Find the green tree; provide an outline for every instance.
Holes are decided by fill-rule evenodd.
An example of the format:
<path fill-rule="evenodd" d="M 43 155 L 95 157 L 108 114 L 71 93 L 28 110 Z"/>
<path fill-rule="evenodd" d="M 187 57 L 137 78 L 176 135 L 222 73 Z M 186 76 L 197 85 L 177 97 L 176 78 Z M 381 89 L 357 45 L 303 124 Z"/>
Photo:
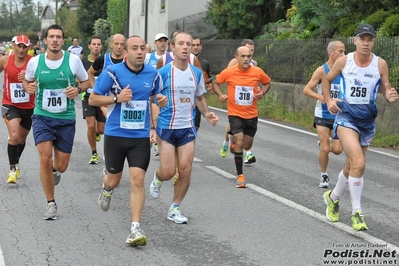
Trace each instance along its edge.
<path fill-rule="evenodd" d="M 213 25 L 217 28 L 219 37 L 236 39 L 241 38 L 253 38 L 260 33 L 264 26 L 267 22 L 276 20 L 276 4 L 277 0 L 272 1 L 262 0 L 243 1 L 241 0 L 212 0 L 207 3 L 207 14 L 205 18 L 205 21 Z"/>
<path fill-rule="evenodd" d="M 98 36 L 102 39 L 102 43 L 103 51 L 107 52 L 108 48 L 109 39 L 111 34 L 110 33 L 111 25 L 109 21 L 105 19 L 97 19 L 94 25 L 94 35 Z"/>
<path fill-rule="evenodd" d="M 329 0 L 293 0 L 293 5 L 296 7 L 298 19 L 296 20 L 301 22 L 300 29 L 305 30 L 309 25 L 315 26 L 312 30 L 318 30 L 321 37 L 333 37 L 337 23 L 340 18 L 345 16 L 351 12 L 348 2 Z"/>
<path fill-rule="evenodd" d="M 80 38 L 79 33 L 77 26 L 77 11 L 68 9 L 69 8 L 63 7 L 62 7 L 57 14 L 58 20 L 59 25 L 63 28 L 66 38 L 71 37 L 71 38 L 75 36 Z"/>
<path fill-rule="evenodd" d="M 37 31 L 39 29 L 38 24 L 37 8 L 35 4 L 34 5 L 32 0 L 22 0 L 21 3 L 22 5 L 19 18 L 18 19 L 19 28 L 21 32 L 33 31 Z"/>
<path fill-rule="evenodd" d="M 111 25 L 111 35 L 119 33 L 121 34 L 123 33 L 124 25 L 126 19 L 127 13 L 127 0 L 108 0 L 107 19 L 112 22 Z"/>
<path fill-rule="evenodd" d="M 94 31 L 94 24 L 96 20 L 100 18 L 107 19 L 107 0 L 79 0 L 79 11 L 77 14 L 77 21 L 78 29 L 81 34 L 82 38 L 88 38 L 92 36 Z"/>

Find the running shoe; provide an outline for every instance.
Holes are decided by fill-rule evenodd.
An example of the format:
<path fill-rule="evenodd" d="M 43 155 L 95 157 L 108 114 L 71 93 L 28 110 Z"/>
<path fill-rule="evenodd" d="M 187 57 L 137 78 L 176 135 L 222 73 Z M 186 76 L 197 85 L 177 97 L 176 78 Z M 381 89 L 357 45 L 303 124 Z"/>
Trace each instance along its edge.
<path fill-rule="evenodd" d="M 112 194 L 107 193 L 103 191 L 99 196 L 98 201 L 99 205 L 101 209 L 101 210 L 105 212 L 109 210 L 111 201 L 111 198 Z"/>
<path fill-rule="evenodd" d="M 321 178 L 319 185 L 320 188 L 329 188 L 329 179 L 328 175 L 322 175 Z"/>
<path fill-rule="evenodd" d="M 174 207 L 176 208 L 171 208 L 168 210 L 168 214 L 167 219 L 176 222 L 174 223 L 182 224 L 186 224 L 188 223 L 188 219 L 184 216 L 182 215 L 180 210 L 179 207 Z"/>
<path fill-rule="evenodd" d="M 237 179 L 236 188 L 246 188 L 245 177 L 243 174 L 239 174 L 241 175 L 238 175 Z"/>
<path fill-rule="evenodd" d="M 17 176 L 16 170 L 10 170 L 8 176 L 7 183 L 8 185 L 13 186 L 17 185 L 17 181 L 18 177 Z"/>
<path fill-rule="evenodd" d="M 255 156 L 251 153 L 247 153 L 245 158 L 244 160 L 244 164 L 251 164 L 256 162 L 256 160 Z"/>
<path fill-rule="evenodd" d="M 101 140 L 101 136 L 97 131 L 96 133 L 96 137 L 95 135 L 96 141 L 96 142 L 100 142 Z"/>
<path fill-rule="evenodd" d="M 325 202 L 327 206 L 326 211 L 326 215 L 328 219 L 332 222 L 338 222 L 339 218 L 339 200 L 337 200 L 333 202 L 330 197 L 332 191 L 330 189 L 323 194 L 324 202 Z"/>
<path fill-rule="evenodd" d="M 222 148 L 220 150 L 220 154 L 222 158 L 223 158 L 227 157 L 229 145 L 227 145 L 223 144 Z"/>
<path fill-rule="evenodd" d="M 46 211 L 43 218 L 45 220 L 56 220 L 57 218 L 57 206 L 55 202 L 49 202 Z"/>
<path fill-rule="evenodd" d="M 154 156 L 159 156 L 158 147 L 158 146 L 155 142 L 154 147 Z"/>
<path fill-rule="evenodd" d="M 142 230 L 140 229 L 133 229 L 127 239 L 125 243 L 127 244 L 125 245 L 136 246 L 146 246 L 147 244 L 147 239 Z"/>
<path fill-rule="evenodd" d="M 230 141 L 230 152 L 233 154 L 235 154 L 235 142 L 234 137 L 233 135 L 229 135 Z"/>
<path fill-rule="evenodd" d="M 103 175 L 106 176 L 108 172 L 107 171 L 105 167 L 103 169 Z"/>
<path fill-rule="evenodd" d="M 61 177 L 61 173 L 57 171 L 55 171 L 54 173 L 53 171 L 54 181 L 54 185 L 58 185 L 60 181 Z"/>
<path fill-rule="evenodd" d="M 156 199 L 159 198 L 161 192 L 162 182 L 156 176 L 156 169 L 154 173 L 154 178 L 152 182 L 151 181 L 150 189 L 150 193 L 152 197 Z"/>
<path fill-rule="evenodd" d="M 93 153 L 89 162 L 89 164 L 98 164 L 99 157 L 97 153 L 94 153 L 94 155 Z"/>
<path fill-rule="evenodd" d="M 359 210 L 355 212 L 355 213 L 351 218 L 352 222 L 352 226 L 354 230 L 359 231 L 363 230 L 367 230 L 368 228 L 364 220 L 364 216 L 360 210 Z"/>
<path fill-rule="evenodd" d="M 20 165 L 18 164 L 15 165 L 15 170 L 17 179 L 21 178 L 20 177 Z"/>
<path fill-rule="evenodd" d="M 175 186 L 178 181 L 179 175 L 180 174 L 176 173 L 173 178 L 173 185 Z"/>

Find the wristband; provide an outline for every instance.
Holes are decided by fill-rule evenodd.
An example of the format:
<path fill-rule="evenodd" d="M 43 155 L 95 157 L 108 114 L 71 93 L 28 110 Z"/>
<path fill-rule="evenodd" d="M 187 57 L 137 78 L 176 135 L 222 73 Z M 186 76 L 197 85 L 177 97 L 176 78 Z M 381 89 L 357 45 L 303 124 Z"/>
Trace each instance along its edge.
<path fill-rule="evenodd" d="M 151 130 L 155 130 L 155 127 L 153 126 L 150 127 Z"/>
<path fill-rule="evenodd" d="M 154 98 L 154 105 L 155 103 L 158 107 L 159 105 L 158 100 L 156 95 Z"/>

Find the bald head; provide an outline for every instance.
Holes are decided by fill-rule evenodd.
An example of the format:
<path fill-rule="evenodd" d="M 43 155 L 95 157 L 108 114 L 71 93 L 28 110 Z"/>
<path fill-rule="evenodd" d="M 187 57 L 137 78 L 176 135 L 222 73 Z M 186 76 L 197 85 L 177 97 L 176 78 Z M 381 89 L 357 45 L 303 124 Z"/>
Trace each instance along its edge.
<path fill-rule="evenodd" d="M 247 70 L 250 66 L 250 61 L 252 57 L 252 54 L 251 49 L 245 46 L 241 46 L 237 48 L 236 57 L 238 64 L 239 69 L 243 70 Z"/>
<path fill-rule="evenodd" d="M 115 58 L 122 58 L 123 56 L 124 45 L 126 38 L 121 34 L 116 34 L 112 36 L 110 44 L 110 48 L 112 49 L 112 57 Z"/>

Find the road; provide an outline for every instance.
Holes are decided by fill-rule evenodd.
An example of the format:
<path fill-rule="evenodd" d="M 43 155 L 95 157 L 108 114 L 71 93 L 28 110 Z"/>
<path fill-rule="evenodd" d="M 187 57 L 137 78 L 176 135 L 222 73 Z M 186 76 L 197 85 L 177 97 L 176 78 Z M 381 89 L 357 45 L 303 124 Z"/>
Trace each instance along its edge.
<path fill-rule="evenodd" d="M 341 199 L 341 222 L 331 224 L 325 216 L 325 205 L 321 197 L 325 190 L 318 187 L 319 180 L 317 136 L 310 132 L 272 121 L 260 120 L 254 150 L 257 160 L 255 164 L 243 167 L 249 188 L 235 189 L 235 168 L 232 154 L 223 160 L 219 154 L 227 118 L 223 111 L 215 110 L 221 121 L 214 128 L 202 120 L 197 143 L 191 185 L 187 195 L 181 206 L 182 213 L 190 219 L 188 225 L 178 225 L 166 219 L 167 209 L 171 203 L 173 187 L 172 182 L 164 182 L 160 199 L 152 199 L 148 190 L 155 169 L 159 163 L 158 157 L 152 156 L 145 182 L 146 192 L 146 202 L 141 225 L 148 239 L 148 246 L 136 248 L 125 246 L 124 242 L 129 232 L 130 224 L 129 198 L 130 188 L 126 170 L 120 186 L 114 190 L 110 211 L 104 213 L 98 208 L 97 197 L 101 191 L 103 160 L 97 165 L 89 165 L 90 151 L 86 138 L 86 125 L 81 116 L 81 103 L 78 99 L 76 106 L 77 110 L 77 133 L 69 167 L 56 188 L 56 199 L 58 207 L 58 221 L 46 221 L 42 219 L 46 206 L 46 200 L 39 179 L 39 163 L 38 154 L 30 134 L 21 161 L 22 175 L 17 188 L 10 188 L 5 184 L 8 171 L 7 144 L 7 131 L 4 123 L 0 126 L 1 166 L 2 180 L 0 184 L 0 265 L 204 265 L 325 265 L 329 259 L 342 259 L 344 252 L 383 250 L 391 255 L 399 251 L 399 238 L 397 227 L 399 220 L 398 194 L 399 190 L 398 164 L 399 154 L 392 150 L 374 149 L 368 152 L 362 205 L 369 231 L 353 232 L 350 222 L 351 205 L 348 192 Z M 343 166 L 345 155 L 331 156 L 329 170 L 331 185 L 335 185 L 336 177 Z M 355 263 L 354 255 L 343 259 L 345 263 Z M 102 158 L 102 140 L 97 147 Z M 396 260 L 395 256 L 384 258 L 380 260 Z M 374 254 L 366 259 L 375 259 Z M 381 246 L 370 246 L 371 242 Z"/>

